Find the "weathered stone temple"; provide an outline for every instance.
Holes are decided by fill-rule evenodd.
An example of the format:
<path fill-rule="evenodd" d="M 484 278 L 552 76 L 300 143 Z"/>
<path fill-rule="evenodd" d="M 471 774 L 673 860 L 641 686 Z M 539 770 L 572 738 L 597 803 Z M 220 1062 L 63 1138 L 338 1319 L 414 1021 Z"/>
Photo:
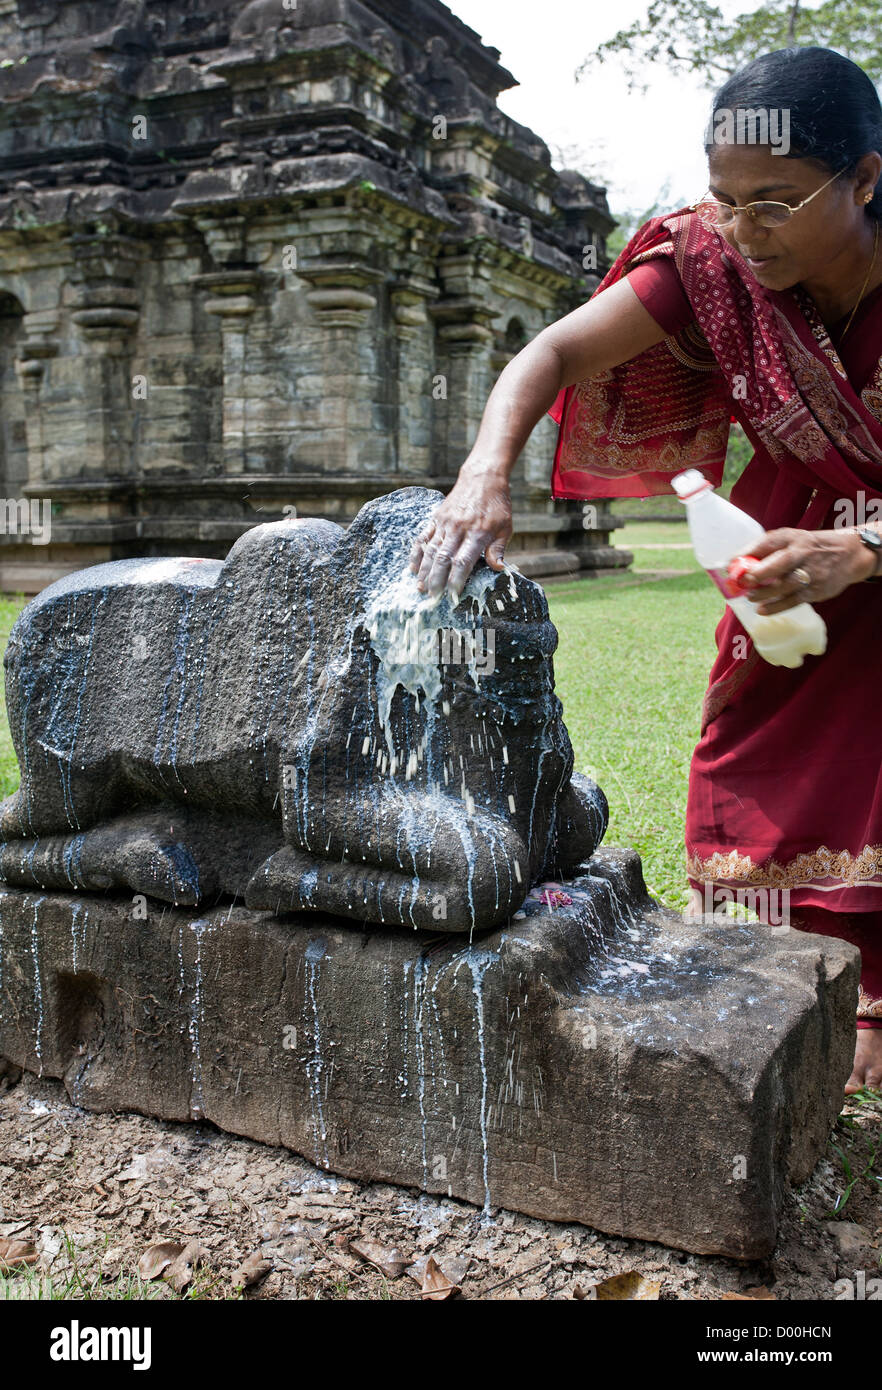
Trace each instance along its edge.
<path fill-rule="evenodd" d="M 606 263 L 604 239 L 613 226 L 603 191 L 572 171 L 555 171 L 543 140 L 497 110 L 496 95 L 514 84 L 498 53 L 436 0 L 92 0 L 0 0 L 0 504 L 0 587 L 35 592 L 51 579 L 95 562 L 144 555 L 224 556 L 238 535 L 258 523 L 297 513 L 348 522 L 368 499 L 414 483 L 448 490 L 475 437 L 485 401 L 502 367 L 529 338 L 588 297 Z M 549 574 L 621 564 L 627 557 L 608 546 L 612 520 L 603 507 L 588 530 L 579 503 L 550 501 L 549 482 L 555 427 L 547 418 L 537 428 L 512 478 L 516 529 L 509 556 L 528 574 Z"/>

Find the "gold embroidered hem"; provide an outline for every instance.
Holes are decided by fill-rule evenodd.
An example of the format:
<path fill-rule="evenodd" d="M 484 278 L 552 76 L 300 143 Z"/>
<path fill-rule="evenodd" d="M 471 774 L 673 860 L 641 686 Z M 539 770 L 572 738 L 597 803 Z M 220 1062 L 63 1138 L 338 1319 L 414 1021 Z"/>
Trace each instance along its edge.
<path fill-rule="evenodd" d="M 882 1019 L 882 998 L 873 998 L 861 987 L 859 995 L 857 1014 L 857 1019 Z"/>
<path fill-rule="evenodd" d="M 869 886 L 882 888 L 882 845 L 867 845 L 857 857 L 846 850 L 835 852 L 822 845 L 813 853 L 802 853 L 782 864 L 773 859 L 756 865 L 750 857 L 733 850 L 727 854 L 716 852 L 704 860 L 696 854 L 687 855 L 686 862 L 687 877 L 696 881 L 737 887 L 745 884 L 781 889 L 811 886 L 821 888 Z"/>

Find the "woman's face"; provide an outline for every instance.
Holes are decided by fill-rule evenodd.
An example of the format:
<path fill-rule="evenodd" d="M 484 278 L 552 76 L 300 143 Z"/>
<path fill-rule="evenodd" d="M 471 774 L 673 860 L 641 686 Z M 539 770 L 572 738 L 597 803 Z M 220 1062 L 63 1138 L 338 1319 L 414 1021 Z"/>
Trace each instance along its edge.
<path fill-rule="evenodd" d="M 746 213 L 739 213 L 728 227 L 721 227 L 722 236 L 744 256 L 757 280 L 768 289 L 783 290 L 803 281 L 819 281 L 829 275 L 846 248 L 853 250 L 865 216 L 863 197 L 874 186 L 879 170 L 874 177 L 865 161 L 879 161 L 879 155 L 867 155 L 858 167 L 858 176 L 835 180 L 781 227 L 763 228 Z M 808 160 L 774 155 L 768 147 L 720 144 L 709 152 L 710 191 L 721 201 L 741 207 L 755 200 L 783 201 L 794 207 L 819 189 L 835 171 L 826 171 Z"/>

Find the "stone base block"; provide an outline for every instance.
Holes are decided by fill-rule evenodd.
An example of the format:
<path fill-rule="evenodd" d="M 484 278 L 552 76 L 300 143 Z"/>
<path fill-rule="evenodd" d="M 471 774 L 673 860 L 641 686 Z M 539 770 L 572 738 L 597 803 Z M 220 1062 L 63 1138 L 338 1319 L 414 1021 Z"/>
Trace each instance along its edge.
<path fill-rule="evenodd" d="M 785 1183 L 804 1180 L 820 1156 L 838 1111 L 853 1055 L 858 952 L 841 941 L 749 925 L 693 925 L 651 904 L 633 851 L 600 851 L 563 887 L 571 903 L 532 897 L 505 927 L 474 941 L 351 924 L 310 912 L 281 917 L 229 905 L 198 914 L 143 901 L 7 890 L 0 895 L 0 1054 L 27 1069 L 62 1079 L 73 1102 L 93 1110 L 128 1109 L 172 1120 L 203 1118 L 230 1132 L 289 1147 L 336 1174 L 413 1186 L 467 1200 L 490 1211 L 497 1206 L 698 1252 L 756 1259 L 772 1251 Z"/>
<path fill-rule="evenodd" d="M 626 568 L 633 563 L 633 552 L 608 545 L 595 545 L 577 550 L 564 549 L 527 551 L 513 550 L 506 553 L 506 560 L 528 577 L 539 580 L 552 579 L 562 576 L 583 576 L 592 577 L 615 570 Z"/>

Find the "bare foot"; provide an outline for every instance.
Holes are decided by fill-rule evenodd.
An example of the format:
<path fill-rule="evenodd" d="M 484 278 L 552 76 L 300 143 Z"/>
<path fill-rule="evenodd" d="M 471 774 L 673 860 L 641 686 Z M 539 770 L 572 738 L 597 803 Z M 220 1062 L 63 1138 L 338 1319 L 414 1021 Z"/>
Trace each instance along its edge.
<path fill-rule="evenodd" d="M 688 921 L 694 921 L 701 918 L 703 911 L 703 895 L 701 890 L 689 885 L 689 901 L 683 913 L 684 918 Z"/>
<path fill-rule="evenodd" d="M 854 1094 L 865 1086 L 882 1093 L 882 1028 L 864 1028 L 857 1030 L 857 1043 L 852 1073 L 845 1086 L 845 1095 Z"/>
<path fill-rule="evenodd" d="M 728 908 L 728 902 L 724 900 L 715 905 L 712 895 L 708 904 L 704 892 L 700 889 L 688 886 L 689 900 L 682 914 L 685 920 L 690 923 L 711 923 L 724 924 L 732 920 Z"/>

